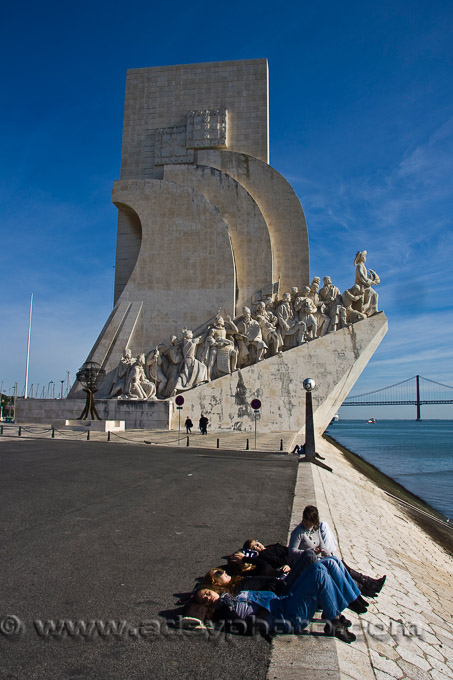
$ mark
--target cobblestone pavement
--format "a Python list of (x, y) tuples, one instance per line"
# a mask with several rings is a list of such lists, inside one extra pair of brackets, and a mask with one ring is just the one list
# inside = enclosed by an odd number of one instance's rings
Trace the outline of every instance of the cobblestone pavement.
[[(349, 565), (374, 578), (387, 573), (387, 582), (378, 597), (370, 600), (368, 613), (359, 617), (348, 610), (347, 615), (353, 622), (353, 630), (358, 640), (350, 646), (334, 639), (289, 636), (275, 640), (268, 679), (287, 680), (296, 669), (298, 678), (356, 680), (445, 680), (453, 678), (453, 618), (452, 558), (405, 514), (403, 507), (351, 466), (336, 448), (321, 440), (316, 447), (333, 469), (333, 473), (308, 464), (300, 464), (290, 530), (300, 521), (303, 507), (308, 503), (316, 502), (322, 519), (327, 520), (337, 535), (341, 556)], [(313, 493), (307, 492), (307, 476), (313, 480)]]

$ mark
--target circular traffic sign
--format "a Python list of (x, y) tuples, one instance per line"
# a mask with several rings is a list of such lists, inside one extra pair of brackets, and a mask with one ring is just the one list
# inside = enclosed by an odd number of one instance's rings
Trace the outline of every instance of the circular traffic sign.
[(251, 407), (255, 410), (259, 410), (261, 407), (261, 401), (258, 399), (253, 399), (251, 402)]
[(182, 406), (184, 403), (184, 397), (182, 395), (178, 395), (175, 400), (175, 402), (178, 406)]

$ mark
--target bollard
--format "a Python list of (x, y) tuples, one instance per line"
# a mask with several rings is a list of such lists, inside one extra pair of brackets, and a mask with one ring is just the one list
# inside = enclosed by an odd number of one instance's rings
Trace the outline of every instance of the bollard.
[(55, 438), (55, 431), (53, 427), (51, 429), (51, 438)]
[(3, 435), (3, 425), (1, 425), (0, 428), (0, 435)]
[(188, 448), (189, 446), (189, 436), (187, 436), (186, 445)]
[(18, 431), (18, 435), (20, 438), (21, 434), (21, 428), (19, 425)]
[(249, 450), (249, 440), (247, 437), (246, 444), (246, 450)]
[(217, 438), (217, 449), (219, 449), (219, 438)]
[(111, 437), (111, 432), (109, 431), (108, 431), (107, 435), (108, 433), (107, 441), (110, 441)]
[(90, 432), (88, 429), (87, 433), (87, 437), (86, 440), (89, 441), (90, 439)]
[(283, 439), (281, 439), (280, 444), (280, 451), (283, 451)]

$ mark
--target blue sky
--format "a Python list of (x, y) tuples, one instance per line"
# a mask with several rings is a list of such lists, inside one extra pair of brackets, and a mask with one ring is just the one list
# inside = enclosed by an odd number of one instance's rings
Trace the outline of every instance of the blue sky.
[[(16, 381), (23, 390), (30, 292), (35, 293), (29, 381), (40, 388), (74, 375), (87, 356), (112, 307), (116, 232), (116, 209), (111, 203), (112, 182), (119, 177), (125, 78), (127, 69), (171, 64), (266, 57), (269, 61), (271, 164), (290, 181), (302, 202), (309, 230), (311, 275), (330, 275), (341, 290), (353, 284), (355, 251), (368, 249), (368, 264), (381, 275), (380, 306), (388, 315), (390, 331), (352, 392), (361, 393), (419, 374), (453, 386), (453, 329), (451, 272), (453, 256), (453, 45), (453, 6), (449, 3), (435, 1), (322, 3), (231, 2), (226, 4), (131, 2), (127, 5), (112, 2), (32, 3), (4, 9), (1, 47), (2, 79), (0, 186), (1, 220), (0, 381), (8, 392)], [(452, 416), (452, 408), (427, 409), (426, 417)], [(412, 417), (412, 410), (400, 409), (398, 417)], [(364, 418), (366, 409), (357, 410), (355, 417)]]

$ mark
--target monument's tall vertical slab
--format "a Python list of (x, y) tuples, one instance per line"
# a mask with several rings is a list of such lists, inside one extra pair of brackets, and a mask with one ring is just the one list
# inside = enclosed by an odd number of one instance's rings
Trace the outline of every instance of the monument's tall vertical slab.
[(99, 362), (108, 372), (116, 366), (126, 346), (134, 353), (144, 352), (180, 333), (182, 328), (198, 330), (207, 324), (217, 312), (234, 317), (246, 306), (279, 288), (280, 293), (308, 283), (308, 239), (304, 215), (299, 201), (287, 181), (269, 165), (268, 86), (268, 65), (265, 59), (133, 69), (128, 71), (122, 149), (121, 179), (114, 183), (113, 200), (118, 209), (118, 226), (115, 289), (115, 307), (89, 358)]

